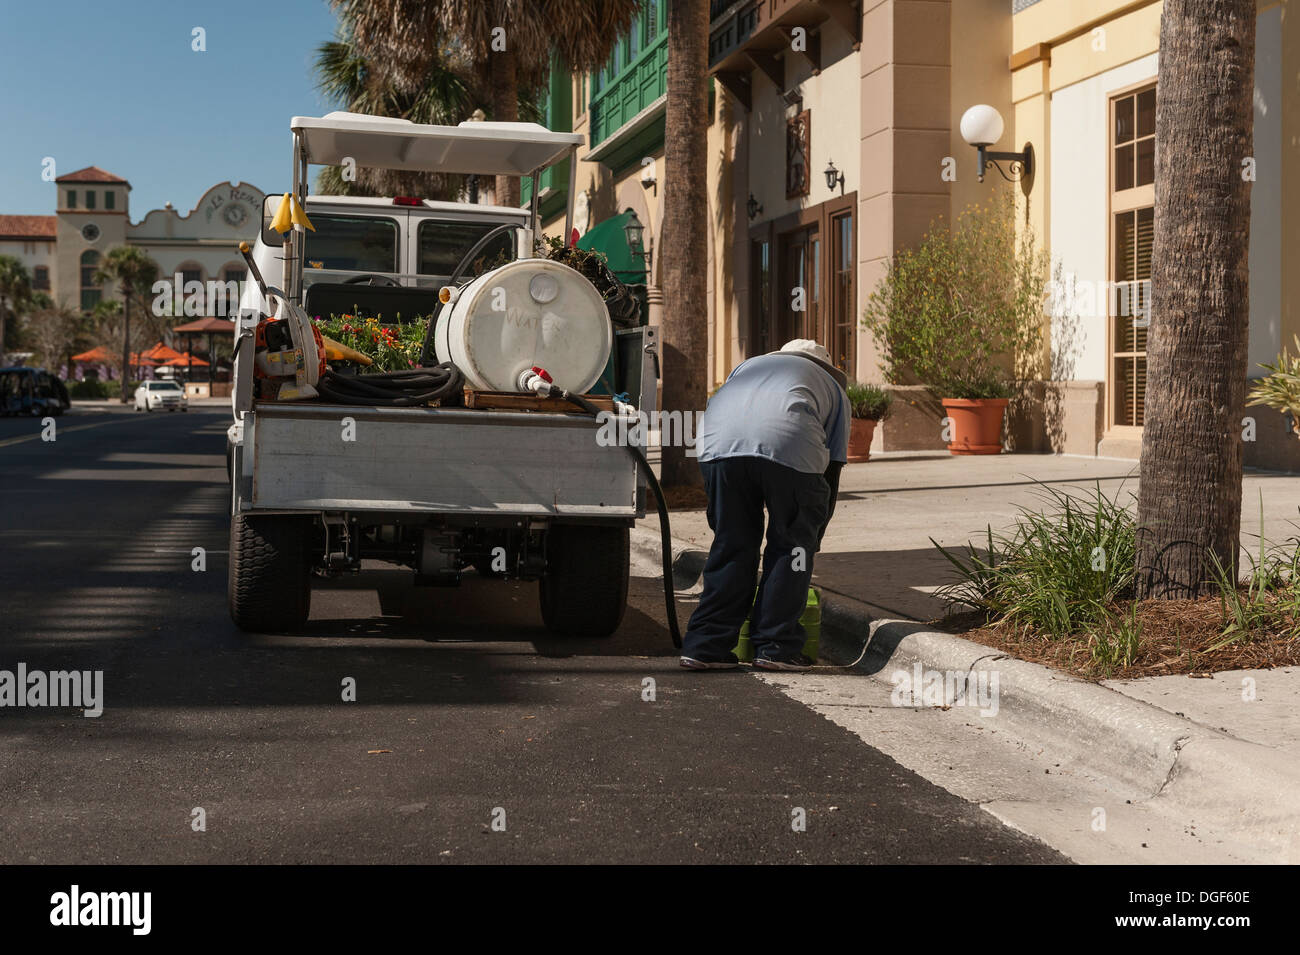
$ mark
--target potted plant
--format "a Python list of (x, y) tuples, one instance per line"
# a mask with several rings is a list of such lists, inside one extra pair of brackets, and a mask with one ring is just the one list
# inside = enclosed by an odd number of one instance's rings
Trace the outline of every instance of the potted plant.
[(1297, 347), (1298, 356), (1290, 356), (1285, 346), (1274, 364), (1261, 363), (1260, 367), (1271, 373), (1256, 381), (1247, 397), (1249, 406), (1264, 405), (1291, 415), (1291, 431), (1300, 437), (1300, 336), (1294, 336), (1293, 340)]
[(877, 423), (888, 415), (893, 396), (882, 388), (872, 384), (850, 383), (846, 389), (851, 409), (851, 423), (848, 456), (848, 463), (859, 463), (869, 461), (870, 449)]
[(944, 391), (955, 396), (941, 399), (945, 414), (949, 452), (955, 455), (976, 455), (999, 454), (1002, 449), (1002, 428), (1005, 411), (1014, 390), (1007, 384), (998, 380), (974, 381), (950, 382)]
[(1019, 383), (1035, 377), (1042, 367), (1044, 317), (1042, 292), (1047, 274), (1048, 257), (1036, 247), (1032, 233), (1023, 226), (1017, 231), (1014, 200), (1006, 195), (986, 205), (968, 206), (951, 226), (936, 222), (916, 247), (897, 252), (863, 310), (862, 325), (872, 333), (881, 350), (886, 380), (893, 385), (925, 385), (943, 402), (947, 445), (952, 454), (1000, 454), (1002, 419)]

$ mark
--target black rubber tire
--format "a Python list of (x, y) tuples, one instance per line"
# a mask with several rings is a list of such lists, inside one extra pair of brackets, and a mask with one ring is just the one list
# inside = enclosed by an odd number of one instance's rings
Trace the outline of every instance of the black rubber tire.
[(543, 619), (548, 629), (555, 633), (570, 636), (597, 638), (608, 637), (618, 629), (626, 610), (630, 559), (629, 528), (621, 526), (577, 525), (551, 525), (546, 535), (546, 569), (539, 583), (539, 595)]
[(290, 632), (301, 629), (309, 616), (311, 595), (311, 572), (308, 549), (312, 527), (310, 518), (291, 515), (238, 515), (231, 517), (228, 590), (229, 611), (235, 626), (246, 632), (275, 633)]

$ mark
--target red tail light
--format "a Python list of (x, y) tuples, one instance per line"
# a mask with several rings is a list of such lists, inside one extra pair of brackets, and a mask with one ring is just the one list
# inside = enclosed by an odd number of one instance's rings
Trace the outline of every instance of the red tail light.
[(422, 198), (407, 196), (398, 196), (393, 199), (393, 205), (412, 206), (420, 206), (423, 202)]

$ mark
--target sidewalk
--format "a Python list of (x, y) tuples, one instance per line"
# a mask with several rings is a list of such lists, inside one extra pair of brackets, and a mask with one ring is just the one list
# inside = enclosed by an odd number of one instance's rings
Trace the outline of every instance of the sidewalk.
[[(816, 586), (860, 600), (878, 609), (877, 615), (928, 621), (943, 615), (943, 605), (932, 593), (950, 580), (951, 567), (930, 542), (930, 537), (949, 548), (983, 542), (986, 524), (998, 531), (1013, 523), (1019, 506), (1035, 506), (1042, 491), (1037, 483), (1088, 492), (1098, 483), (1105, 494), (1126, 499), (1137, 492), (1137, 461), (1043, 455), (955, 456), (930, 452), (897, 452), (874, 455), (869, 463), (845, 466), (836, 512), (815, 562)], [(1252, 551), (1259, 524), (1259, 494), (1264, 493), (1265, 538), (1281, 541), (1300, 533), (1300, 476), (1248, 471), (1243, 484), (1242, 542)], [(673, 535), (690, 548), (707, 551), (712, 538), (702, 511), (672, 514)]]
[[(868, 651), (849, 676), (783, 679), (798, 694), (800, 679), (834, 683), (836, 696), (863, 696), (858, 706), (879, 706), (879, 684), (902, 670), (997, 676), (1001, 699), (996, 725), (1030, 748), (1044, 751), (1082, 777), (1107, 779), (1175, 827), (1184, 826), (1213, 843), (1209, 859), (1286, 862), (1300, 861), (1300, 669), (1237, 671), (1203, 679), (1173, 676), (1093, 684), (1035, 664), (1014, 660), (988, 648), (922, 625), (944, 611), (933, 590), (950, 581), (950, 567), (928, 538), (950, 547), (980, 538), (989, 523), (997, 533), (1015, 521), (1017, 505), (1036, 505), (1037, 482), (1088, 491), (1098, 482), (1106, 494), (1137, 492), (1137, 462), (1037, 455), (962, 457), (929, 453), (886, 453), (844, 470), (835, 517), (816, 561), (814, 582), (823, 592), (823, 651), (832, 663), (851, 664), (869, 640)], [(1249, 471), (1243, 489), (1243, 544), (1253, 550), (1262, 494), (1266, 539), (1283, 541), (1295, 534), (1300, 476)], [(712, 538), (702, 511), (672, 513), (678, 588), (692, 587)], [(633, 542), (644, 568), (657, 568), (658, 525), (653, 513), (639, 526)], [(1022, 804), (1007, 819), (1029, 830)], [(870, 690), (859, 681), (872, 677)]]

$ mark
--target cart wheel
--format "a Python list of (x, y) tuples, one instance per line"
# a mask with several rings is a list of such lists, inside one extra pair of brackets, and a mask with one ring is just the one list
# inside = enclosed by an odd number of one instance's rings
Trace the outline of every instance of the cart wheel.
[(308, 548), (312, 529), (311, 519), (294, 515), (254, 515), (236, 514), (231, 517), (228, 589), (229, 610), (234, 624), (245, 632), (287, 632), (300, 629), (306, 621), (310, 610), (311, 580)]
[(616, 631), (624, 615), (627, 601), (629, 568), (629, 528), (619, 526), (578, 525), (559, 524), (551, 526), (546, 536), (546, 569), (539, 583), (539, 595), (544, 622), (551, 632), (582, 637), (607, 637)]

